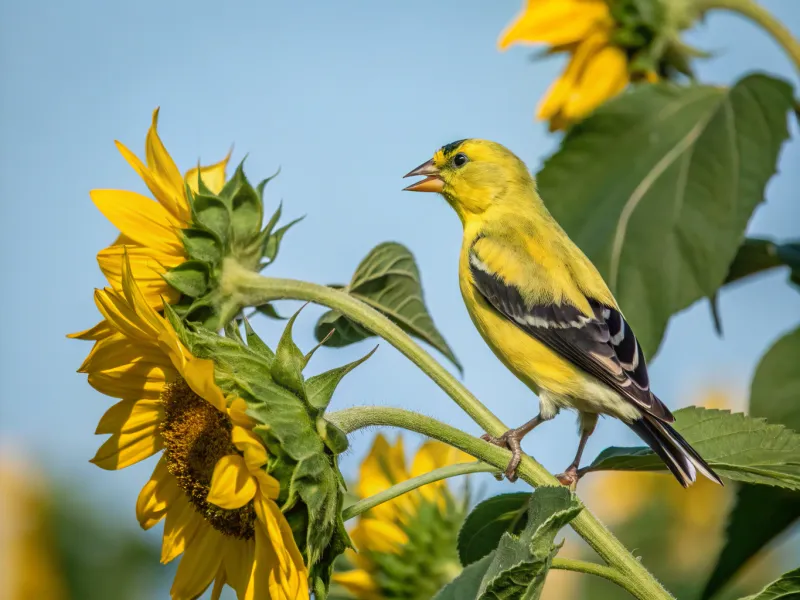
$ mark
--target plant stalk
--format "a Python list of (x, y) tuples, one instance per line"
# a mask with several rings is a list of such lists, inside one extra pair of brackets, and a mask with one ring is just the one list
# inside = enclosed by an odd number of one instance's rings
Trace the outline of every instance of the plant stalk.
[(608, 566), (590, 562), (572, 559), (555, 557), (551, 565), (551, 569), (556, 569), (565, 570), (587, 574), (598, 576), (606, 579), (618, 585), (624, 589), (628, 589), (627, 588), (624, 576), (617, 570)]
[(784, 25), (770, 13), (754, 0), (696, 0), (695, 5), (701, 14), (713, 9), (724, 9), (738, 13), (756, 23), (769, 33), (790, 57), (799, 73), (800, 71), (800, 43)]
[(419, 476), (398, 483), (379, 493), (359, 501), (344, 509), (342, 516), (344, 521), (351, 519), (377, 506), (425, 485), (448, 478), (467, 474), (488, 472), (497, 473), (501, 471), (497, 467), (481, 462), (471, 462), (450, 465), (438, 468)]
[[(256, 306), (280, 299), (310, 301), (338, 311), (391, 344), (414, 363), (444, 391), (485, 431), (494, 436), (501, 436), (508, 428), (439, 363), (398, 326), (382, 314), (344, 292), (320, 285), (295, 280), (264, 277), (246, 270), (234, 262), (228, 262), (223, 266), (222, 289), (229, 302), (239, 307)], [(571, 526), (608, 564), (621, 572), (628, 583), (627, 590), (641, 600), (664, 600), (672, 598), (660, 584), (596, 517), (585, 509), (572, 521)], [(472, 455), (499, 468), (504, 469), (510, 453), (442, 423), (420, 416), (427, 424), (424, 432), (401, 419), (396, 423), (375, 421), (365, 422), (362, 426), (386, 424), (410, 429), (452, 444)], [(533, 486), (559, 485), (558, 481), (540, 464), (528, 455), (524, 455), (518, 471), (521, 478)], [(460, 438), (462, 446), (442, 437), (442, 427)], [(478, 449), (477, 454), (467, 448)]]

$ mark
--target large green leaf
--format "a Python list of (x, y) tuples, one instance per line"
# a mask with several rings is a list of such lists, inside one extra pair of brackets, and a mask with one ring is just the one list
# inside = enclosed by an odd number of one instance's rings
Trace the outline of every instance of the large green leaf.
[[(800, 517), (800, 492), (746, 484), (738, 490), (735, 504), (729, 516), (726, 531), (726, 543), (721, 552), (703, 593), (703, 599), (710, 598), (725, 585), (748, 560)], [(763, 357), (756, 371), (751, 387), (750, 416), (764, 417), (771, 422), (780, 423), (800, 432), (800, 371), (797, 366), (800, 355), (800, 327), (780, 339)]]
[(494, 496), (480, 503), (470, 512), (460, 530), (458, 538), (458, 550), (461, 563), (465, 566), (477, 561), (494, 551), (504, 533), (518, 534), (524, 527), (527, 521), (527, 510), (531, 494), (526, 492), (518, 492)]
[(770, 584), (758, 593), (742, 599), (743, 600), (797, 600), (800, 596), (800, 567), (784, 574), (777, 580)]
[[(752, 418), (740, 413), (733, 414), (728, 411), (695, 407), (689, 407), (675, 411), (675, 428), (706, 460), (720, 476), (739, 481), (777, 486), (796, 490), (800, 489), (800, 435), (782, 425), (768, 423), (763, 419)], [(603, 451), (584, 472), (607, 470), (647, 471), (666, 470), (665, 463), (647, 447), (610, 447)]]
[(670, 316), (702, 298), (713, 296), (726, 277), (754, 208), (763, 200), (764, 187), (774, 173), (780, 146), (788, 136), (787, 115), (793, 104), (791, 88), (786, 82), (762, 75), (747, 76), (731, 88), (700, 85), (680, 87), (668, 83), (638, 87), (605, 104), (566, 134), (560, 150), (547, 161), (538, 176), (539, 191), (552, 213), (603, 274), (632, 325), (646, 354), (651, 357), (658, 347)]
[(572, 520), (583, 509), (573, 494), (565, 487), (538, 487), (531, 496), (528, 511), (528, 523), (518, 537), (509, 533), (503, 534), (479, 588), (477, 600), (538, 600), (553, 558), (561, 547), (553, 542), (560, 529)]
[[(424, 302), (419, 270), (412, 254), (405, 246), (394, 242), (386, 242), (375, 247), (362, 261), (357, 268), (349, 285), (344, 288), (346, 292), (383, 313), (408, 333), (426, 342), (441, 352), (461, 370), (460, 364), (442, 336), (436, 328)], [(334, 310), (322, 314), (314, 330), (318, 341), (326, 340), (325, 345), (340, 347), (365, 339), (373, 334)]]
[[(792, 242), (781, 244), (776, 243), (770, 240), (758, 238), (746, 238), (739, 248), (735, 257), (730, 266), (724, 283), (727, 284), (735, 282), (747, 277), (785, 265), (790, 267), (790, 280), (800, 286), (800, 242)], [(718, 333), (722, 333), (717, 306), (717, 293), (711, 299), (712, 312)]]
[(444, 587), (434, 596), (433, 600), (472, 600), (476, 598), (483, 578), (494, 557), (494, 551), (483, 558), (469, 565), (451, 582)]

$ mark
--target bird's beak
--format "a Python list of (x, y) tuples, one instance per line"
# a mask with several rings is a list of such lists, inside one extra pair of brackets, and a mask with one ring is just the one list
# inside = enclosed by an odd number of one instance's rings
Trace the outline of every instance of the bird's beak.
[(424, 179), (405, 188), (404, 191), (429, 192), (442, 192), (445, 182), (441, 179), (439, 171), (434, 164), (433, 160), (429, 160), (408, 173), (403, 177), (426, 176)]

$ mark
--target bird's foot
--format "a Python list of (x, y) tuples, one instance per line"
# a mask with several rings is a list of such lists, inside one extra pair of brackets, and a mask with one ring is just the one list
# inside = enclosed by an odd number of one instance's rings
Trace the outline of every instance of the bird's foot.
[[(516, 429), (510, 429), (499, 437), (492, 436), (488, 434), (481, 435), (481, 439), (499, 447), (506, 448), (511, 451), (512, 456), (504, 472), (505, 476), (509, 482), (515, 482), (518, 478), (517, 469), (521, 461), (521, 450), (520, 441), (525, 434)], [(498, 479), (502, 479), (502, 476), (497, 476)]]
[(571, 465), (565, 472), (555, 476), (559, 481), (563, 485), (568, 487), (572, 490), (575, 489), (580, 478), (580, 474), (578, 473), (578, 469), (576, 465)]

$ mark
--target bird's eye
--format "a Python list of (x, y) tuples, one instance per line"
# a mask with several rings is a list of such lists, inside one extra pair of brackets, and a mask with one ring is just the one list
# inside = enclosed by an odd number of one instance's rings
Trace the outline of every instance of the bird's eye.
[(468, 157), (463, 153), (457, 153), (453, 158), (452, 162), (455, 167), (461, 167), (468, 162)]

